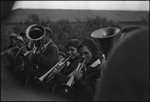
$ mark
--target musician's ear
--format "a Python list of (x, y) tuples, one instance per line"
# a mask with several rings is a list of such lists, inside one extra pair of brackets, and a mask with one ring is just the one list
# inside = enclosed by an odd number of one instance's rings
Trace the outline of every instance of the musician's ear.
[(102, 56), (102, 52), (101, 51), (97, 51), (97, 52), (94, 57), (98, 58)]

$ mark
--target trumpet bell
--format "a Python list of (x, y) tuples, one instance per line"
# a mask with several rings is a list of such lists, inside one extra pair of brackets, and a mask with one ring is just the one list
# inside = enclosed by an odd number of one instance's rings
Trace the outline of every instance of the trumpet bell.
[(44, 83), (40, 81), (37, 77), (34, 77), (32, 80), (32, 86), (34, 86), (34, 88), (42, 88), (44, 84)]
[(31, 40), (36, 41), (42, 39), (45, 35), (46, 32), (44, 27), (38, 24), (34, 24), (32, 25), (31, 25), (27, 28), (25, 32), (28, 39), (29, 38)]
[(67, 85), (61, 85), (61, 90), (62, 88), (61, 93), (66, 94), (71, 94), (72, 92), (72, 87), (71, 87)]
[(54, 94), (58, 95), (64, 98), (71, 98), (71, 100), (74, 96), (73, 92), (73, 88), (67, 85), (64, 84), (62, 85), (57, 86), (57, 87)]
[(114, 37), (120, 33), (120, 29), (115, 27), (109, 27), (105, 28), (99, 29), (93, 32), (92, 31), (91, 37), (98, 40), (102, 46), (103, 50), (104, 53), (107, 58), (109, 51), (110, 51), (112, 46), (114, 42)]

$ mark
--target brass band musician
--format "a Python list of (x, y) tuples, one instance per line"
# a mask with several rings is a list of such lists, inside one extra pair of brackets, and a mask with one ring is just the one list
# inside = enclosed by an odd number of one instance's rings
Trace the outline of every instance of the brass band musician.
[(100, 77), (100, 73), (101, 69), (100, 68), (101, 62), (99, 58), (100, 58), (101, 54), (101, 50), (94, 41), (95, 40), (89, 39), (84, 39), (81, 43), (78, 48), (80, 54), (82, 58), (86, 60), (85, 65), (82, 69), (82, 71), (79, 71), (75, 72), (75, 84), (73, 85), (74, 93), (74, 95), (78, 98), (76, 99), (83, 100), (93, 100), (95, 93), (96, 89), (95, 88), (97, 79), (101, 78)]
[(45, 27), (42, 28), (41, 25), (33, 24), (35, 25), (31, 25), (26, 31), (28, 37), (30, 33), (33, 40), (34, 39), (34, 37), (38, 36), (38, 33), (41, 32), (42, 32), (42, 38), (41, 36), (32, 41), (32, 42), (31, 46), (33, 44), (35, 49), (34, 53), (32, 55), (31, 59), (30, 59), (32, 63), (33, 66), (34, 64), (33, 68), (30, 69), (29, 79), (29, 81), (30, 79), (29, 84), (34, 87), (37, 83), (32, 83), (36, 77), (40, 77), (42, 75), (55, 65), (58, 61), (58, 49), (54, 42), (52, 40), (51, 36), (53, 32), (51, 30), (45, 29)]
[[(67, 83), (65, 86), (68, 85), (67, 87), (61, 87), (61, 86), (57, 89), (61, 90), (59, 93), (61, 92), (60, 97), (62, 94), (67, 94), (65, 95), (67, 96), (66, 97), (62, 96), (65, 98), (69, 99), (70, 100), (83, 101), (87, 101), (91, 100), (92, 101), (94, 97), (96, 90), (96, 83), (99, 78), (100, 78), (101, 74), (101, 68), (100, 70), (101, 63), (100, 59), (99, 59), (101, 55), (101, 49), (99, 49), (97, 45), (94, 41), (95, 40), (89, 39), (84, 39), (80, 44), (78, 48), (79, 54), (80, 52), (81, 59), (84, 59), (85, 63), (84, 61), (82, 68), (81, 66), (81, 70), (74, 70), (72, 75), (74, 75), (74, 81), (71, 82), (73, 83), (68, 83), (70, 80)], [(62, 88), (64, 92), (61, 91)], [(69, 94), (71, 94), (72, 95), (67, 95)], [(71, 91), (73, 92), (70, 92)]]
[[(80, 57), (79, 56), (78, 50), (77, 49), (80, 43), (81, 42), (77, 39), (71, 39), (67, 44), (66, 49), (67, 47), (67, 51), (69, 55), (69, 57), (68, 57), (64, 60), (68, 59), (65, 63), (65, 61), (61, 63), (60, 67), (54, 69), (53, 72), (54, 78), (48, 82), (49, 92), (52, 92), (53, 94), (53, 90), (54, 92), (56, 86), (67, 81), (68, 79), (69, 72), (70, 74), (77, 66), (79, 62)], [(61, 67), (62, 65), (63, 67), (63, 68)]]
[[(7, 49), (6, 51), (6, 55), (12, 67), (14, 66), (14, 67), (18, 65), (20, 62), (20, 58), (22, 57), (18, 56), (18, 52), (21, 47), (21, 45), (22, 47), (24, 43), (22, 38), (20, 38), (17, 34), (13, 33), (9, 35), (10, 44)], [(9, 50), (10, 49), (12, 50)]]
[(69, 75), (77, 66), (79, 62), (80, 57), (78, 51), (78, 49), (77, 49), (80, 43), (81, 42), (77, 39), (71, 39), (67, 44), (66, 48), (67, 47), (68, 54), (72, 56), (71, 57), (65, 64), (64, 62), (65, 66), (62, 70), (57, 70), (57, 69), (53, 72), (57, 74), (54, 76), (56, 76), (58, 80), (56, 81), (59, 83), (64, 82), (62, 81), (66, 80), (67, 75)]

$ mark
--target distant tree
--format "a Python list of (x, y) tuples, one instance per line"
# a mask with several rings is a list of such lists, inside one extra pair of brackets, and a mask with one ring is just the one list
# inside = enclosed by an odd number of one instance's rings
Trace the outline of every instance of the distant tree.
[(37, 16), (39, 15), (33, 14), (29, 15), (28, 15), (27, 19), (23, 22), (22, 22), (15, 24), (14, 25), (12, 29), (13, 29), (14, 33), (17, 33), (18, 34), (22, 32), (25, 32), (26, 28), (32, 24), (36, 23), (40, 23), (40, 18)]
[(27, 20), (26, 18), (25, 23), (39, 23), (40, 21), (40, 19), (38, 15), (34, 14), (30, 14), (29, 16), (28, 14)]
[(77, 39), (82, 40), (82, 39), (90, 37), (90, 34), (94, 31), (101, 28), (106, 27), (112, 26), (113, 27), (119, 27), (119, 25), (118, 23), (107, 19), (108, 18), (102, 17), (96, 17), (92, 19), (90, 18), (85, 18), (87, 19), (83, 21), (79, 19), (76, 20), (76, 22), (70, 22), (69, 20), (65, 19), (64, 19), (57, 21), (53, 22), (49, 20), (41, 20), (38, 15), (32, 14), (30, 15), (28, 15), (27, 19), (21, 23), (14, 24), (13, 28), (12, 26), (12, 31), (15, 33), (19, 34), (21, 32), (25, 32), (26, 28), (32, 24), (40, 24), (46, 27), (50, 27), (52, 29), (53, 33), (53, 40), (56, 44), (60, 50), (65, 52), (66, 50), (65, 45), (67, 44), (68, 40), (76, 38)]
[(145, 25), (149, 25), (149, 15), (145, 16), (147, 17), (143, 17), (141, 21), (140, 20), (141, 24)]

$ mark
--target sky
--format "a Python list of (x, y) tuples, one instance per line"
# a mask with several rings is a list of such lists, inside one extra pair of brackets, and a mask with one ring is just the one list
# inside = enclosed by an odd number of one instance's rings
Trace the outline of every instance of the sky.
[(22, 8), (39, 9), (82, 9), (86, 10), (84, 9), (99, 10), (125, 10), (142, 11), (149, 11), (149, 1), (16, 1), (12, 9), (13, 10), (18, 8)]

